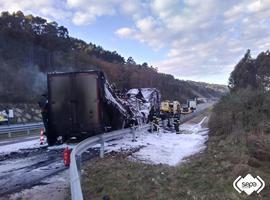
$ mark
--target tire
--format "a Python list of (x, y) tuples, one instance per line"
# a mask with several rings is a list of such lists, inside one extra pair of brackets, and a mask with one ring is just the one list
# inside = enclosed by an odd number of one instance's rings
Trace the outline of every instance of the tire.
[(51, 132), (49, 130), (47, 133), (47, 142), (49, 146), (52, 146), (56, 144), (57, 138), (55, 135), (49, 133)]

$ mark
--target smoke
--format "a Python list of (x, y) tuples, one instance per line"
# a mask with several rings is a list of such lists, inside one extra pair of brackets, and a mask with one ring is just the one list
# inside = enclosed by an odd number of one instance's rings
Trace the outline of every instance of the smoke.
[[(45, 93), (47, 90), (47, 75), (44, 73), (37, 70), (36, 70), (34, 74), (33, 75), (33, 82), (32, 89), (33, 93), (39, 95)], [(35, 69), (37, 69), (36, 67)]]
[[(0, 56), (0, 102), (11, 102), (15, 103), (24, 102), (29, 102), (36, 103), (40, 99), (41, 95), (47, 92), (47, 74), (41, 71), (38, 65), (35, 65), (31, 63), (18, 66), (18, 63), (14, 64), (15, 63), (5, 62)], [(92, 66), (80, 68), (76, 68), (68, 66), (69, 67), (55, 67), (55, 69), (58, 69), (57, 72), (71, 72), (81, 70), (89, 70), (97, 68)]]
[(36, 102), (40, 97), (40, 95), (46, 91), (46, 74), (40, 71), (38, 66), (32, 65), (21, 66), (21, 68), (17, 69), (14, 67), (12, 67), (4, 62), (0, 62), (1, 63), (0, 68), (0, 102), (15, 102), (13, 103), (22, 102)]

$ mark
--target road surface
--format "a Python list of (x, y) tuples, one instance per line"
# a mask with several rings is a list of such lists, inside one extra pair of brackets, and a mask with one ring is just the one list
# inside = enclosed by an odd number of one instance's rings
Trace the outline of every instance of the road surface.
[[(48, 190), (52, 190), (52, 188), (61, 187), (66, 184), (64, 194), (66, 194), (69, 189), (69, 184), (68, 173), (65, 172), (68, 168), (63, 165), (63, 150), (68, 145), (63, 145), (52, 147), (48, 147), (47, 145), (39, 146), (39, 139), (35, 137), (27, 137), (18, 142), (17, 139), (11, 143), (11, 141), (6, 142), (2, 141), (0, 145), (0, 199), (12, 199), (13, 197), (16, 199), (21, 199), (20, 194), (24, 196), (36, 188), (44, 187)], [(89, 159), (98, 155), (98, 151), (94, 149), (86, 154), (85, 159)], [(30, 199), (40, 199), (38, 193)], [(71, 149), (76, 144), (69, 144)], [(59, 185), (57, 185), (58, 179), (59, 176)], [(52, 199), (57, 199), (58, 195)], [(50, 182), (53, 178), (54, 182)], [(59, 193), (56, 189), (55, 193)], [(26, 196), (24, 199), (29, 199)]]

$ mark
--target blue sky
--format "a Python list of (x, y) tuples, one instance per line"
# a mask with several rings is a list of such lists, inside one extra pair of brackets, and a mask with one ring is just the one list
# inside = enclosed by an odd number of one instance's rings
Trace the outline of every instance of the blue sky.
[(214, 0), (97, 0), (0, 0), (0, 10), (13, 12), (20, 10), (27, 14), (38, 15), (52, 21), (57, 21), (59, 25), (63, 25), (69, 29), (70, 35), (101, 46), (109, 50), (115, 50), (126, 58), (131, 56), (139, 63), (146, 62), (158, 68), (160, 72), (171, 74), (180, 79), (226, 84), (231, 71), (245, 53), (247, 49), (251, 49), (252, 55), (256, 56), (259, 52), (268, 50), (270, 46), (270, 0), (228, 0), (224, 1)]

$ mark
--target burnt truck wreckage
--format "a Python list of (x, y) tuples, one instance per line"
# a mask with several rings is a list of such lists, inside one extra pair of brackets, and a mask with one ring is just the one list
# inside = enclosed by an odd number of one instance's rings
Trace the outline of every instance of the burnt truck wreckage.
[[(47, 119), (43, 118), (48, 145), (54, 145), (61, 136), (63, 143), (74, 136), (78, 139), (82, 139), (108, 131), (115, 130), (128, 127), (135, 124), (147, 122), (144, 118), (148, 116), (150, 111), (159, 107), (160, 95), (158, 90), (153, 89), (158, 95), (158, 99), (154, 100), (150, 96), (150, 99), (144, 99), (144, 103), (139, 107), (134, 106), (127, 94), (123, 95), (125, 98), (120, 98), (114, 93), (102, 71), (80, 71), (76, 72), (63, 72), (47, 73), (47, 85), (48, 89), (46, 109), (47, 113), (45, 115)], [(142, 116), (140, 109), (147, 110), (149, 111), (143, 111), (148, 115)]]
[(126, 94), (126, 98), (124, 102), (133, 112), (139, 124), (140, 123), (145, 123), (153, 120), (151, 120), (154, 115), (159, 115), (160, 109), (160, 102), (161, 96), (159, 91), (155, 88), (141, 88), (137, 89), (133, 88), (135, 89), (130, 89)]

